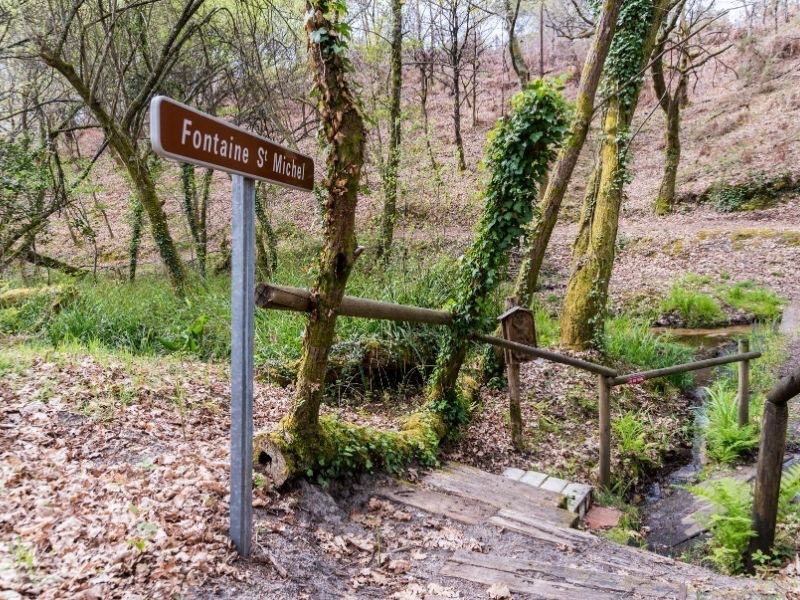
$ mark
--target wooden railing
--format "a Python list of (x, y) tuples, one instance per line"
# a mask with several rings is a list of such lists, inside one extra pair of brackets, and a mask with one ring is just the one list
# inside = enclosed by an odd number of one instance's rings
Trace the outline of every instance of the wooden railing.
[[(749, 361), (761, 357), (761, 352), (749, 352), (746, 342), (740, 342), (739, 353), (733, 355), (691, 362), (664, 368), (622, 375), (612, 368), (565, 354), (547, 350), (495, 336), (473, 332), (468, 336), (473, 340), (486, 343), (519, 353), (570, 366), (595, 374), (598, 380), (598, 401), (600, 446), (599, 455), (599, 482), (602, 487), (609, 487), (611, 478), (611, 391), (614, 386), (639, 384), (646, 380), (737, 362), (741, 363), (739, 374), (738, 409), (740, 426), (748, 423), (749, 381)], [(452, 315), (444, 311), (390, 303), (345, 296), (338, 311), (339, 315), (344, 316), (440, 325), (446, 325), (452, 323)], [(262, 283), (256, 287), (256, 306), (261, 308), (305, 312), (310, 312), (315, 304), (310, 290)]]

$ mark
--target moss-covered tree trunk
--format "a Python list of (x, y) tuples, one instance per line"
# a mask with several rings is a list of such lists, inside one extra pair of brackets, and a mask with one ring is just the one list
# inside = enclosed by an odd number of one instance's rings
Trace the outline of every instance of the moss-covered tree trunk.
[[(123, 123), (118, 122), (93, 94), (90, 83), (82, 79), (75, 67), (43, 43), (39, 47), (39, 55), (44, 62), (62, 75), (77, 93), (103, 129), (109, 144), (118, 159), (124, 167), (136, 191), (138, 199), (147, 215), (155, 243), (173, 285), (178, 292), (182, 291), (185, 279), (183, 263), (171, 235), (164, 209), (156, 191), (155, 181), (148, 165), (147, 156), (139, 151), (137, 143)], [(186, 20), (192, 15), (187, 13)]]
[(669, 213), (674, 202), (676, 190), (677, 175), (681, 153), (680, 130), (680, 102), (670, 102), (669, 110), (666, 114), (665, 146), (664, 155), (664, 170), (655, 204), (656, 214), (663, 215)]
[(458, 55), (458, 47), (455, 43), (451, 53), (452, 82), (451, 82), (453, 93), (453, 115), (454, 141), (456, 149), (456, 158), (458, 170), (462, 172), (466, 170), (465, 156), (462, 133), (461, 112), (461, 72), (460, 59)]
[(392, 0), (391, 79), (391, 94), (389, 110), (390, 122), (390, 134), (388, 154), (384, 176), (384, 202), (381, 237), (379, 248), (379, 254), (387, 263), (390, 255), (397, 215), (398, 177), (399, 173), (401, 134), (401, 102), (402, 80), (402, 0)]
[(666, 119), (664, 159), (664, 170), (655, 203), (655, 212), (659, 215), (665, 215), (670, 211), (675, 199), (677, 175), (681, 154), (680, 130), (681, 116), (681, 109), (687, 97), (688, 79), (691, 60), (685, 45), (689, 43), (688, 36), (689, 32), (685, 25), (681, 23), (681, 43), (679, 65), (677, 71), (677, 85), (674, 91), (670, 90), (665, 79), (662, 54), (667, 41), (666, 36), (661, 39), (655, 49), (651, 71), (655, 92)]
[(291, 412), (281, 422), (282, 432), (293, 459), (303, 471), (314, 459), (321, 440), (319, 414), (329, 353), (334, 337), (336, 317), (355, 258), (355, 212), (364, 154), (365, 129), (358, 103), (346, 79), (347, 63), (343, 53), (346, 41), (338, 24), (338, 15), (330, 16), (338, 8), (327, 0), (314, 0), (306, 3), (306, 30), (311, 68), (318, 102), (324, 141), (327, 150), (324, 186), (326, 193), (324, 203), (324, 245), (320, 252), (317, 278), (312, 290), (315, 305), (303, 334), (303, 350)]
[(527, 255), (521, 266), (516, 283), (515, 295), (522, 306), (531, 306), (544, 255), (556, 223), (562, 202), (587, 135), (594, 112), (594, 103), (603, 68), (614, 34), (622, 0), (604, 0), (592, 43), (584, 63), (576, 99), (576, 108), (569, 135), (551, 170), (546, 189), (541, 199), (539, 210), (526, 234), (528, 244)]
[(610, 93), (605, 106), (597, 167), (584, 200), (578, 238), (573, 248), (572, 270), (563, 304), (561, 320), (561, 344), (566, 347), (584, 349), (596, 344), (602, 334), (610, 279), (615, 257), (615, 246), (628, 157), (629, 129), (641, 90), (641, 75), (655, 46), (657, 34), (668, 8), (668, 0), (635, 0), (624, 5), (621, 10), (617, 33), (613, 41), (606, 67), (606, 88)]

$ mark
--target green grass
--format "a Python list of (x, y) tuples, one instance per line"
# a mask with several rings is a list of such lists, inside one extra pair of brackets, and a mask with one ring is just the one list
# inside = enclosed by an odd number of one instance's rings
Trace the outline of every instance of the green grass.
[(771, 322), (779, 318), (785, 305), (786, 301), (769, 289), (749, 281), (744, 281), (728, 286), (721, 286), (720, 295), (723, 301), (734, 308), (741, 310), (753, 316), (755, 320)]
[[(691, 347), (673, 341), (667, 334), (654, 334), (646, 322), (623, 315), (608, 319), (605, 326), (604, 347), (605, 353), (610, 357), (641, 370), (656, 369), (689, 362), (694, 358)], [(693, 381), (691, 373), (683, 373), (665, 377), (671, 383), (681, 388), (689, 387)]]
[[(228, 275), (212, 276), (205, 280), (193, 279), (188, 285), (185, 299), (177, 298), (164, 277), (144, 275), (131, 283), (102, 278), (95, 282), (88, 279), (75, 283), (76, 296), (55, 314), (48, 314), (47, 299), (38, 298), (21, 306), (0, 310), (0, 333), (34, 335), (57, 347), (66, 344), (95, 345), (142, 355), (187, 354), (206, 360), (226, 360), (230, 352), (230, 284)], [(377, 357), (391, 364), (378, 378), (395, 381), (410, 378), (419, 381), (434, 361), (442, 328), (367, 319), (342, 318), (337, 321), (337, 339), (330, 359), (336, 374), (347, 385), (360, 385), (373, 374), (364, 372), (363, 364)], [(347, 294), (385, 301), (438, 308), (447, 301), (456, 271), (454, 259), (438, 259), (433, 261), (398, 259), (385, 272), (366, 261), (357, 264), (348, 284)], [(259, 372), (290, 380), (301, 353), (305, 315), (290, 312), (257, 310), (255, 326), (255, 361)], [(305, 288), (312, 282), (316, 258), (312, 248), (302, 251), (282, 252), (275, 282)], [(495, 299), (499, 315), (499, 299)]]
[(718, 301), (712, 296), (690, 289), (679, 284), (674, 284), (671, 289), (669, 295), (665, 298), (660, 307), (661, 312), (666, 314), (675, 313), (690, 327), (709, 327), (726, 321), (725, 315)]
[(541, 347), (551, 347), (557, 345), (560, 337), (560, 326), (558, 318), (554, 316), (547, 310), (541, 307), (537, 306), (534, 313), (535, 325), (537, 337), (537, 344)]
[(712, 280), (709, 276), (688, 273), (674, 282), (668, 294), (661, 302), (658, 308), (659, 314), (675, 314), (690, 327), (711, 327), (722, 324), (730, 320), (729, 312), (744, 312), (750, 322), (773, 322), (781, 316), (786, 300), (768, 288), (748, 280), (737, 282), (729, 282), (729, 277), (721, 276), (719, 281)]

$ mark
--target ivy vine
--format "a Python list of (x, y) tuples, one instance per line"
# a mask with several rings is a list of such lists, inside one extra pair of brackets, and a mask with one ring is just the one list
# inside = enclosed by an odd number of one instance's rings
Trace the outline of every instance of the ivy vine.
[[(532, 218), (538, 185), (547, 171), (547, 167), (568, 132), (571, 109), (561, 93), (561, 83), (535, 80), (514, 96), (510, 114), (499, 121), (488, 137), (484, 166), (488, 173), (484, 197), (484, 208), (473, 243), (461, 260), (456, 290), (447, 308), (454, 316), (454, 321), (441, 347), (433, 380), (433, 389), (463, 350), (469, 331), (490, 329), (493, 325), (488, 303), (490, 294), (505, 278), (510, 252), (524, 233), (525, 226)], [(457, 426), (466, 419), (464, 407), (454, 397), (432, 398), (431, 408), (442, 415), (449, 425)]]

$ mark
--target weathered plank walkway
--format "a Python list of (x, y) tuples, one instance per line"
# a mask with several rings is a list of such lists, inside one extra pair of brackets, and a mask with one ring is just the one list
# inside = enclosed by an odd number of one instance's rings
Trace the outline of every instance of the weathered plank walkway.
[(460, 464), (449, 464), (425, 477), (419, 485), (382, 488), (378, 493), (389, 499), (426, 512), (447, 517), (470, 526), (494, 527), (501, 532), (514, 532), (531, 541), (529, 547), (546, 546), (552, 550), (553, 561), (527, 556), (517, 550), (513, 556), (457, 550), (444, 564), (440, 575), (458, 578), (489, 586), (499, 584), (507, 586), (514, 596), (563, 600), (626, 598), (687, 598), (691, 597), (738, 598), (776, 597), (772, 587), (762, 582), (741, 578), (724, 577), (704, 569), (639, 549), (616, 544), (575, 528), (579, 515), (565, 509), (566, 496)]

